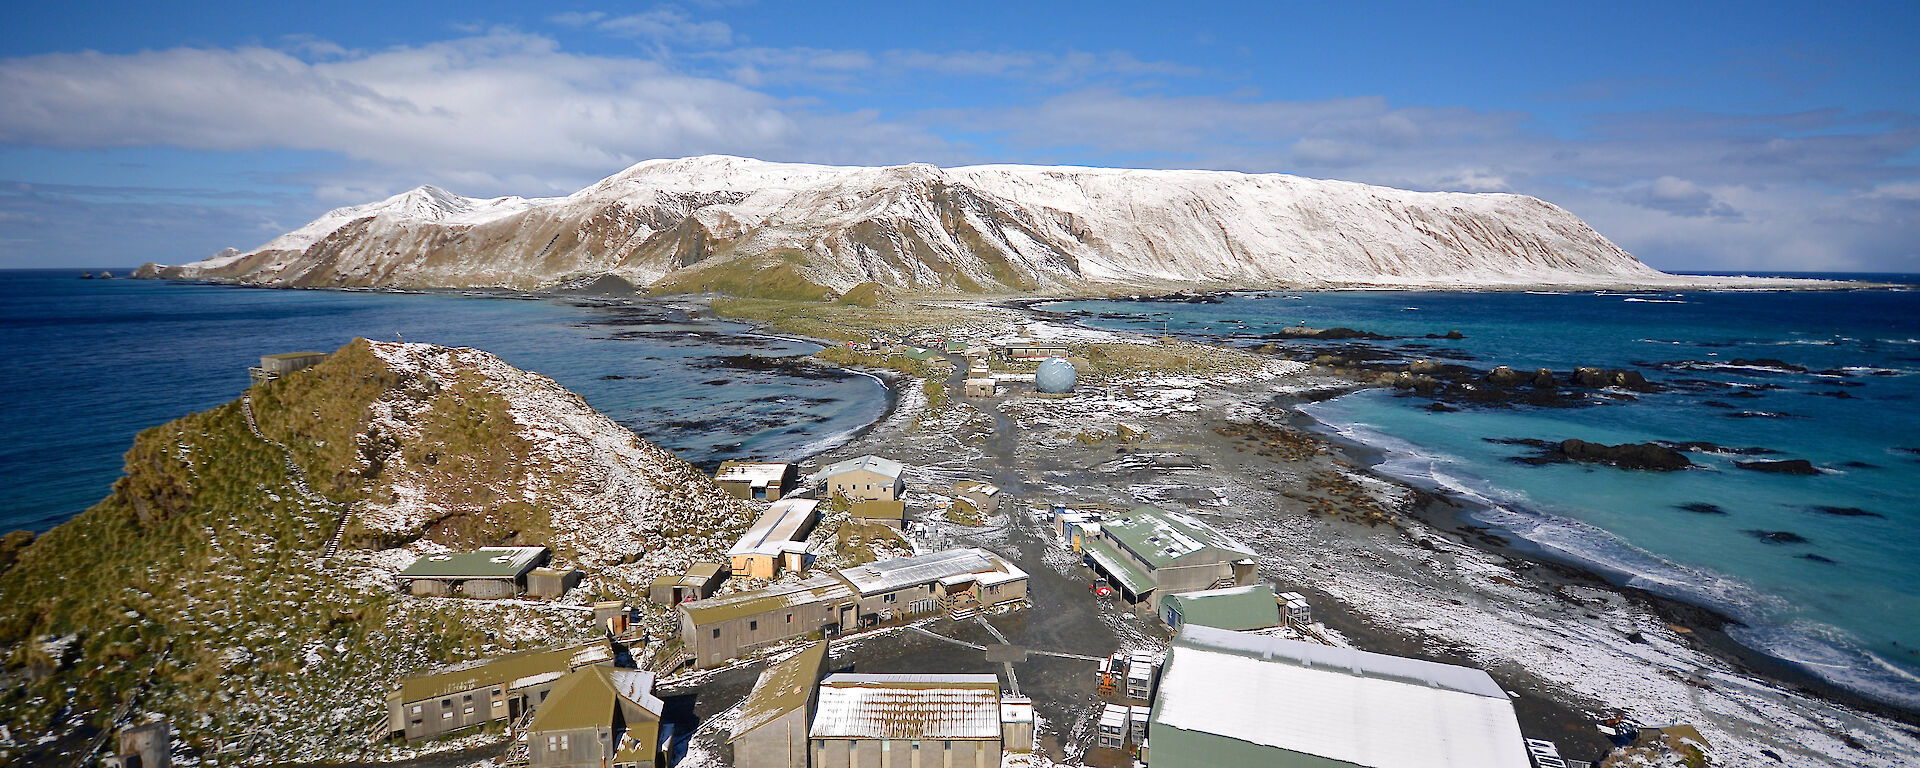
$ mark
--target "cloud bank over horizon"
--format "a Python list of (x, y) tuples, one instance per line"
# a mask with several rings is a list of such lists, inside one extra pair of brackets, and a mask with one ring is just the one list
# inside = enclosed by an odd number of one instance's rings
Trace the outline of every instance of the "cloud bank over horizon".
[(1920, 271), (1920, 115), (1895, 109), (1805, 108), (1786, 98), (1777, 112), (1661, 105), (1609, 96), (1645, 85), (1573, 83), (1535, 108), (1419, 100), (1376, 94), (1281, 96), (1223, 62), (1152, 57), (1125, 50), (779, 46), (692, 11), (662, 5), (638, 14), (570, 10), (524, 26), (468, 27), (412, 42), (366, 48), (308, 35), (230, 46), (170, 46), (115, 52), (62, 49), (0, 59), (0, 267), (116, 265), (195, 260), (226, 246), (250, 248), (335, 206), (365, 203), (426, 182), (474, 197), (564, 195), (639, 161), (706, 153), (832, 165), (1030, 163), (1279, 172), (1416, 189), (1530, 194), (1565, 207), (1653, 266), (1666, 269)]

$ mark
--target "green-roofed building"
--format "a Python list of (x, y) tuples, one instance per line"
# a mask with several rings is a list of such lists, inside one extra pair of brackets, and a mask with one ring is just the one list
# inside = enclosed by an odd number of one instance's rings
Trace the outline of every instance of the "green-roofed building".
[(654, 675), (650, 672), (601, 664), (576, 669), (558, 680), (527, 728), (529, 764), (540, 768), (652, 768), (660, 764), (659, 734), (663, 702), (652, 693)]
[(388, 697), (390, 731), (412, 741), (436, 736), (498, 720), (512, 720), (539, 703), (560, 677), (573, 668), (611, 660), (611, 651), (606, 645), (589, 645), (518, 653), (405, 679)]
[(823, 640), (811, 643), (798, 653), (764, 671), (743, 704), (733, 726), (731, 740), (736, 766), (808, 768), (808, 730), (816, 704), (819, 679), (825, 674), (829, 643)]
[(1171, 630), (1177, 632), (1188, 624), (1235, 631), (1246, 631), (1280, 626), (1280, 612), (1275, 594), (1265, 585), (1245, 586), (1165, 595), (1161, 600), (1159, 614)]
[(1189, 515), (1142, 506), (1123, 514), (1102, 519), (1098, 536), (1085, 544), (1083, 551), (1087, 562), (1118, 588), (1123, 599), (1135, 604), (1148, 603), (1158, 613), (1160, 598), (1169, 594), (1247, 585), (1257, 577), (1254, 552), (1212, 526)]
[(486, 599), (510, 598), (520, 594), (526, 587), (529, 572), (549, 561), (551, 554), (546, 547), (488, 547), (469, 552), (452, 552), (431, 554), (420, 557), (397, 575), (396, 580), (401, 590), (419, 596), (461, 596)]

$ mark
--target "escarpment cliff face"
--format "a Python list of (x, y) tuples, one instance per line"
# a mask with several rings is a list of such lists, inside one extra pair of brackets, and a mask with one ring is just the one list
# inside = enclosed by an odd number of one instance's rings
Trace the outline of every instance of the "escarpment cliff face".
[(339, 209), (249, 252), (231, 251), (186, 266), (144, 266), (141, 275), (280, 286), (540, 289), (612, 276), (655, 292), (721, 292), (806, 296), (843, 291), (862, 282), (930, 292), (1085, 292), (1155, 286), (1237, 287), (1347, 285), (1462, 287), (1513, 285), (1661, 285), (1681, 280), (1649, 268), (1561, 208), (1534, 198), (1507, 194), (1427, 193), (1274, 174), (991, 165), (945, 169), (920, 164), (873, 168), (771, 163), (732, 157), (711, 156), (643, 162), (565, 198), (474, 200), (425, 186), (373, 204)]

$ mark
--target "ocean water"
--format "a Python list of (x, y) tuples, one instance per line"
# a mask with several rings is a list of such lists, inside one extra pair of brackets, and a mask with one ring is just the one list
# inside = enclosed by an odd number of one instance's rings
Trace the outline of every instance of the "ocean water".
[(767, 362), (767, 358), (802, 356), (818, 350), (813, 344), (745, 334), (744, 325), (694, 321), (661, 305), (593, 306), (591, 300), (503, 298), (462, 295), (259, 289), (132, 280), (79, 280), (76, 271), (0, 271), (0, 369), (10, 390), (0, 406), (0, 530), (51, 528), (101, 499), (121, 472), (122, 456), (140, 430), (235, 399), (249, 385), (247, 370), (262, 354), (309, 349), (331, 351), (358, 337), (472, 347), (491, 352), (518, 367), (548, 375), (641, 436), (703, 467), (737, 457), (798, 458), (843, 441), (885, 412), (885, 386), (869, 376)]
[[(1052, 303), (1097, 327), (1168, 332), (1253, 347), (1286, 326), (1346, 326), (1409, 339), (1368, 343), (1408, 360), (1451, 356), (1482, 370), (1502, 363), (1523, 371), (1546, 366), (1564, 374), (1575, 366), (1637, 367), (1666, 391), (1584, 408), (1476, 407), (1441, 414), (1424, 409), (1431, 400), (1374, 389), (1302, 407), (1329, 428), (1387, 451), (1381, 470), (1422, 486), (1451, 490), (1488, 506), (1476, 516), (1554, 556), (1581, 562), (1637, 587), (1715, 608), (1745, 623), (1734, 638), (1855, 691), (1910, 708), (1920, 706), (1920, 291), (1920, 275), (1843, 276), (1903, 284), (1893, 289), (1805, 292), (1562, 293), (1353, 291), (1232, 295), (1219, 304), (1109, 301)], [(1610, 444), (1662, 440), (1777, 451), (1769, 456), (1688, 455), (1701, 468), (1665, 473), (1576, 464), (1534, 465), (1513, 461), (1533, 449), (1490, 441), (1509, 438), (1579, 439)], [(1817, 477), (1770, 474), (1736, 468), (1734, 460), (1807, 458), (1822, 469)], [(1780, 361), (1788, 367), (1737, 365), (1736, 359)], [(1805, 539), (1796, 543), (1761, 536), (1780, 531)], [(1280, 342), (1306, 349), (1345, 342)], [(1461, 330), (1460, 341), (1426, 337)]]

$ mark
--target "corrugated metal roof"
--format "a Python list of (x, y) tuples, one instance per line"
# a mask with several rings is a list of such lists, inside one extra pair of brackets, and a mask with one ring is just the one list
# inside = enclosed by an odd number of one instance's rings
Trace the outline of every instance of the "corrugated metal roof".
[(851, 597), (853, 592), (847, 585), (831, 575), (821, 575), (798, 582), (777, 585), (721, 598), (714, 598), (680, 604), (680, 609), (688, 615), (696, 626), (810, 603), (834, 601)]
[(533, 563), (549, 551), (544, 547), (488, 547), (469, 552), (451, 552), (425, 555), (417, 559), (398, 575), (403, 578), (514, 578), (532, 568)]
[(1106, 541), (1094, 540), (1086, 544), (1084, 551), (1109, 575), (1137, 597), (1155, 589), (1155, 583), (1151, 577), (1114, 549)]
[(1195, 625), (1230, 630), (1249, 630), (1279, 626), (1279, 606), (1271, 589), (1264, 585), (1249, 586), (1189, 592), (1163, 596), (1162, 612), (1177, 611), (1182, 625)]
[(778, 556), (784, 543), (794, 541), (812, 520), (818, 501), (811, 499), (782, 499), (773, 503), (769, 508), (728, 552), (728, 556), (753, 555)]
[(812, 738), (955, 739), (998, 739), (1001, 733), (998, 679), (993, 675), (857, 675), (839, 674), (828, 676), (821, 684), (816, 714), (809, 733)]
[(785, 463), (767, 463), (724, 461), (718, 468), (715, 475), (715, 482), (747, 482), (753, 485), (763, 486), (777, 484), (783, 479), (789, 465)]
[(1255, 557), (1253, 551), (1210, 525), (1191, 516), (1150, 507), (1141, 507), (1119, 516), (1105, 518), (1101, 529), (1155, 568), (1175, 564), (1184, 557), (1212, 548), (1241, 557)]
[(571, 661), (581, 652), (582, 647), (568, 647), (558, 649), (516, 653), (482, 662), (467, 664), (427, 675), (403, 679), (399, 688), (402, 702), (410, 702), (437, 697), (460, 691), (496, 685), (504, 685), (524, 679), (550, 674), (557, 676), (568, 669)]
[(760, 675), (732, 727), (732, 738), (736, 739), (754, 729), (786, 713), (805, 706), (809, 700), (827, 656), (828, 644), (825, 640), (812, 643), (793, 656), (769, 668)]
[(1203, 734), (1374, 768), (1527, 768), (1529, 763), (1512, 705), (1500, 687), (1481, 670), (1189, 625), (1176, 639), (1162, 679), (1151, 719), (1158, 743), (1165, 728)]
[(1009, 573), (1017, 569), (996, 556), (977, 548), (963, 548), (876, 562), (840, 571), (840, 577), (865, 596), (892, 591), (913, 585), (937, 582), (950, 577), (987, 573)]
[(865, 470), (896, 479), (900, 477), (904, 469), (902, 462), (873, 455), (866, 455), (860, 457), (828, 465), (818, 473), (818, 477), (825, 479), (846, 472), (857, 470)]

